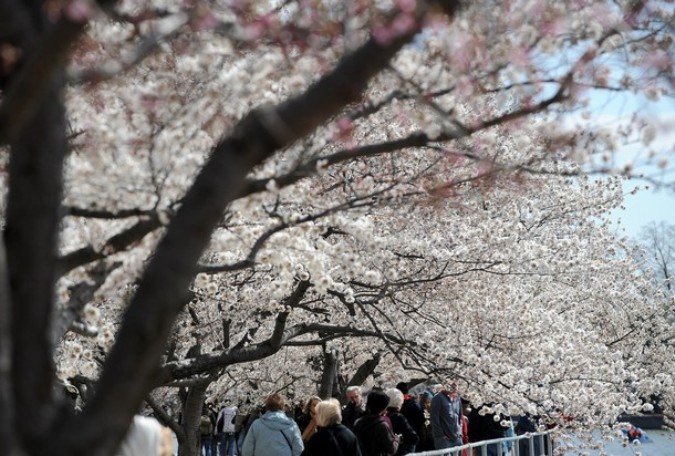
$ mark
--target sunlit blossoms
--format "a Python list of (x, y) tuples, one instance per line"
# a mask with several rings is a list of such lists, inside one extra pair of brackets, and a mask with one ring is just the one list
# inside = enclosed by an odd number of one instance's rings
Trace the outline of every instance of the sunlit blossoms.
[[(605, 128), (593, 133), (589, 124), (580, 130), (556, 128), (563, 112), (583, 106), (587, 92), (612, 87), (617, 77), (625, 90), (658, 86), (657, 72), (647, 87), (618, 65), (593, 68), (595, 60), (625, 55), (625, 45), (614, 30), (630, 33), (621, 7), (590, 2), (569, 12), (564, 5), (530, 2), (491, 8), (472, 3), (452, 25), (433, 22), (367, 90), (362, 105), (261, 165), (250, 177), (262, 186), (231, 204), (203, 257), (204, 270), (193, 281), (191, 311), (179, 320), (174, 335), (178, 357), (196, 343), (203, 353), (226, 348), (224, 338), (251, 343), (272, 333), (276, 314), (290, 312), (286, 325), (320, 323), (372, 332), (369, 337), (334, 342), (347, 360), (351, 350), (389, 350), (395, 334), (398, 353), (385, 368), (405, 377), (401, 367), (465, 379), (467, 395), (477, 401), (500, 401), (516, 407), (554, 405), (573, 415), (612, 416), (664, 385), (658, 381), (641, 388), (645, 371), (631, 373), (630, 363), (645, 363), (620, 350), (624, 330), (641, 347), (634, 315), (645, 316), (644, 332), (657, 318), (658, 297), (647, 298), (648, 278), (636, 276), (626, 247), (608, 230), (601, 217), (622, 202), (620, 181), (551, 177), (582, 170), (566, 160), (616, 150), (617, 133)], [(77, 151), (69, 159), (67, 205), (105, 210), (112, 216), (132, 208), (150, 215), (159, 210), (170, 215), (216, 140), (253, 105), (276, 102), (305, 87), (343, 54), (346, 36), (327, 41), (330, 19), (312, 23), (293, 4), (268, 14), (263, 3), (182, 11), (178, 4), (163, 5), (169, 15), (143, 22), (143, 33), (179, 33), (168, 44), (120, 77), (67, 92)], [(108, 322), (115, 324), (113, 303), (121, 308), (154, 245), (151, 234), (118, 254), (109, 237), (133, 228), (136, 221), (67, 220), (64, 251), (89, 243), (108, 260), (124, 263), (96, 293)], [(97, 22), (77, 55), (78, 66), (91, 65), (106, 54), (122, 55), (135, 39), (132, 24)], [(380, 8), (341, 11), (356, 25), (349, 40), (358, 40), (370, 23), (381, 41), (404, 25), (380, 26)], [(311, 284), (303, 305), (288, 307), (282, 303), (299, 281)], [(70, 373), (79, 359), (65, 344), (61, 361)], [(652, 42), (636, 41), (632, 52), (666, 44), (656, 31)], [(654, 140), (656, 129), (648, 125), (640, 134), (645, 145)], [(293, 26), (309, 35), (308, 46), (299, 46)], [(121, 6), (128, 16), (141, 13), (136, 5)], [(368, 145), (379, 145), (383, 152), (370, 156)], [(296, 181), (300, 169), (316, 176)], [(233, 33), (213, 34), (229, 23)], [(526, 120), (528, 111), (550, 114)], [(293, 348), (301, 359), (312, 350)], [(603, 22), (591, 21), (601, 10)], [(224, 320), (230, 334), (221, 334)]]
[[(0, 156), (10, 282), (14, 319), (54, 344), (15, 350), (11, 356), (30, 359), (25, 368), (79, 391), (80, 415), (59, 416), (44, 384), (39, 395), (0, 374), (0, 392), (10, 383), (17, 397), (38, 397), (39, 425), (24, 426), (19, 413), (20, 442), (48, 442), (53, 455), (81, 454), (67, 432), (87, 425), (111, 453), (143, 400), (158, 413), (182, 413), (185, 420), (173, 426), (184, 448), (191, 448), (202, 401), (247, 400), (254, 403), (267, 392), (281, 390), (298, 399), (315, 392), (330, 396), (350, 383), (387, 386), (412, 378), (458, 382), (464, 397), (494, 413), (536, 412), (562, 424), (611, 425), (622, 412), (649, 412), (656, 404), (674, 416), (672, 299), (656, 285), (631, 244), (612, 229), (607, 216), (624, 202), (626, 177), (636, 175), (644, 165), (668, 168), (664, 123), (642, 108), (672, 94), (672, 10), (660, 2), (430, 1), (193, 1), (47, 2), (37, 12), (10, 0), (0, 3), (0, 15), (19, 25), (32, 14), (63, 24), (64, 41), (51, 38), (55, 57), (44, 60), (27, 36), (40, 30), (0, 32), (0, 137), (10, 153)], [(40, 79), (23, 52), (57, 76)], [(622, 100), (623, 112), (599, 115), (596, 108)], [(637, 158), (616, 158), (629, 147), (641, 147)], [(21, 81), (50, 85), (42, 90), (23, 90)], [(104, 435), (96, 429), (103, 415), (111, 424)], [(27, 187), (17, 175), (36, 180)], [(37, 315), (50, 321), (28, 322)]]

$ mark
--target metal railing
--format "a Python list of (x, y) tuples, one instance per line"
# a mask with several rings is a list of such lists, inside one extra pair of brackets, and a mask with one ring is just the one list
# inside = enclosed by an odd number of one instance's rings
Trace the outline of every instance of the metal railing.
[[(463, 456), (463, 450), (468, 450), (467, 456), (552, 456), (553, 452), (553, 442), (551, 436), (551, 431), (534, 433), (527, 433), (522, 435), (482, 441), (467, 444), (460, 446), (445, 449), (428, 451), (416, 453), (411, 453), (407, 456)], [(503, 449), (506, 445), (507, 449)]]

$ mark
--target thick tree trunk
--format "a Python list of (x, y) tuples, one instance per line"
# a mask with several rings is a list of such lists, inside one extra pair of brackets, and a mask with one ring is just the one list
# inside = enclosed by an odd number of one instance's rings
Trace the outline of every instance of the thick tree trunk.
[(323, 370), (319, 391), (319, 395), (323, 400), (332, 397), (336, 384), (336, 380), (338, 368), (338, 357), (334, 349), (330, 351), (324, 351), (323, 356), (324, 357)]
[(339, 392), (339, 398), (340, 402), (346, 405), (347, 401), (345, 391), (347, 386), (361, 386), (365, 382), (369, 375), (373, 374), (375, 369), (381, 360), (381, 355), (378, 351), (372, 358), (367, 360), (359, 366), (353, 376), (347, 381), (344, 389)]
[(185, 437), (185, 440), (180, 444), (179, 451), (179, 456), (199, 456), (200, 452), (200, 444), (199, 425), (206, 394), (210, 381), (201, 382), (194, 386), (189, 387), (187, 396), (183, 406), (183, 418), (181, 423)]
[(62, 164), (67, 146), (65, 135), (65, 112), (61, 101), (59, 76), (55, 78), (46, 101), (11, 142), (9, 190), (5, 232), (9, 279), (12, 301), (11, 330), (12, 338), (12, 391), (15, 407), (16, 431), (25, 444), (36, 450), (49, 443), (43, 441), (56, 417), (53, 394), (54, 370), (51, 336), (52, 311), (54, 298), (55, 264), (62, 182)]

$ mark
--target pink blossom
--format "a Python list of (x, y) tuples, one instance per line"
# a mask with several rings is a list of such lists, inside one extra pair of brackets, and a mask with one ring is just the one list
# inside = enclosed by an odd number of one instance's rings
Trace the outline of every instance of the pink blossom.
[(398, 36), (404, 35), (414, 31), (417, 22), (413, 14), (405, 13), (407, 14), (400, 14), (396, 17), (391, 26), (395, 31)]
[(659, 50), (646, 56), (643, 62), (644, 66), (648, 68), (653, 68), (659, 70), (666, 70), (673, 67), (673, 59), (671, 55), (661, 50)]
[(198, 31), (202, 31), (211, 30), (215, 29), (218, 25), (219, 21), (215, 15), (211, 12), (206, 12), (208, 13), (202, 15), (196, 19), (193, 23), (194, 29)]
[(64, 17), (75, 23), (85, 23), (94, 16), (95, 11), (90, 1), (85, 0), (72, 0), (65, 5), (62, 10), (63, 16)]
[(340, 132), (343, 133), (353, 130), (354, 126), (352, 120), (348, 117), (344, 116), (339, 119), (337, 123)]
[(510, 62), (519, 67), (526, 67), (530, 62), (530, 55), (528, 50), (524, 48), (520, 47), (514, 47), (509, 49), (508, 58)]
[(266, 28), (264, 23), (260, 21), (256, 21), (247, 25), (243, 28), (244, 34), (247, 40), (251, 40), (251, 41), (259, 39), (264, 36)]
[(592, 17), (600, 24), (604, 27), (609, 27), (615, 25), (616, 17), (613, 10), (606, 4), (597, 4), (592, 7)]
[(390, 25), (381, 25), (374, 28), (373, 35), (375, 41), (382, 45), (389, 45), (394, 39), (412, 32), (417, 28), (417, 21), (414, 15), (409, 13), (402, 13), (397, 15)]
[(540, 29), (543, 34), (547, 36), (556, 36), (562, 34), (566, 30), (567, 26), (567, 19), (562, 17), (556, 17), (555, 19), (545, 22), (541, 24)]
[(405, 13), (412, 13), (415, 11), (417, 3), (416, 0), (397, 0), (397, 5), (400, 10)]
[(373, 37), (376, 42), (381, 45), (385, 46), (389, 44), (394, 40), (396, 36), (390, 28), (385, 26), (377, 26), (373, 31)]
[(463, 76), (458, 79), (456, 86), (457, 93), (463, 98), (468, 97), (472, 95), (474, 91), (474, 85), (471, 79), (467, 76)]

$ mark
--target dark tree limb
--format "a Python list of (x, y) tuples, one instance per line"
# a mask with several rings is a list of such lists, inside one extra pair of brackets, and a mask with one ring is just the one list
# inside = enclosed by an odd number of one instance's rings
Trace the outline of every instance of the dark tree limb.
[(382, 356), (382, 352), (376, 352), (371, 358), (367, 360), (358, 367), (355, 373), (352, 377), (347, 384), (348, 386), (353, 385), (357, 385), (359, 386), (363, 384), (369, 376), (373, 374), (376, 368), (379, 364), (381, 360)]
[(85, 305), (90, 302), (96, 292), (101, 286), (111, 272), (123, 264), (119, 262), (115, 262), (110, 265), (102, 263), (96, 266), (89, 271), (91, 282), (85, 282), (76, 284), (70, 287), (71, 297), (59, 314), (53, 325), (52, 336), (53, 343), (57, 343), (71, 327), (74, 322), (78, 319)]
[(0, 448), (6, 448), (9, 454), (14, 454), (15, 437), (13, 429), (14, 423), (14, 400), (12, 392), (12, 344), (10, 336), (11, 322), (10, 290), (8, 280), (8, 271), (4, 240), (0, 236)]
[(115, 211), (111, 211), (103, 209), (76, 207), (78, 206), (64, 206), (63, 211), (64, 215), (79, 217), (101, 219), (119, 219), (133, 217), (156, 217), (157, 211), (150, 209), (132, 208)]
[(45, 89), (44, 103), (30, 111), (31, 115), (23, 120), (20, 128), (13, 129), (10, 144), (10, 168), (6, 226), (4, 234), (6, 245), (12, 303), (13, 375), (13, 394), (15, 401), (16, 431), (28, 448), (40, 445), (53, 419), (52, 383), (54, 376), (50, 333), (55, 277), (59, 209), (62, 191), (62, 165), (67, 149), (65, 112), (61, 100), (62, 80), (54, 75)]
[(181, 425), (183, 429), (181, 433), (184, 438), (183, 442), (179, 440), (180, 449), (180, 455), (185, 455), (194, 454), (191, 449), (199, 447), (200, 438), (199, 431), (199, 424), (207, 389), (213, 379), (207, 378), (189, 387), (187, 393), (183, 406)]
[(34, 47), (36, 42), (40, 36), (37, 29), (37, 25), (34, 21), (30, 12), (22, 2), (14, 0), (0, 0), (0, 45), (5, 46), (6, 55), (0, 56), (0, 91), (4, 92), (24, 60), (27, 52)]
[(149, 395), (145, 400), (148, 405), (153, 411), (154, 416), (164, 425), (168, 427), (175, 433), (177, 438), (179, 442), (185, 441), (185, 433), (182, 426), (168, 413), (164, 409), (153, 397)]
[[(283, 312), (277, 316), (274, 336), (260, 342), (244, 346), (236, 346), (229, 350), (204, 354), (191, 359), (170, 363), (163, 366), (159, 378), (163, 385), (181, 379), (197, 375), (234, 364), (249, 362), (265, 358), (272, 355), (284, 346), (291, 345), (299, 345), (292, 343), (295, 338), (311, 333), (331, 334), (335, 337), (371, 337), (389, 341), (401, 345), (407, 342), (393, 335), (377, 331), (356, 329), (352, 327), (317, 323), (309, 324), (298, 324), (285, 328), (287, 317)], [(326, 339), (311, 341), (311, 345), (322, 345)]]
[(63, 275), (75, 268), (97, 260), (101, 260), (114, 253), (121, 251), (139, 241), (145, 236), (162, 226), (158, 217), (155, 213), (153, 216), (139, 220), (132, 226), (111, 237), (101, 249), (95, 249), (91, 246), (87, 246), (66, 254), (59, 259), (58, 264), (58, 271), (59, 275)]
[(336, 385), (336, 381), (338, 369), (338, 358), (336, 352), (333, 350), (326, 350), (324, 346), (323, 357), (323, 368), (319, 390), (319, 396), (323, 399), (327, 399), (331, 398)]

